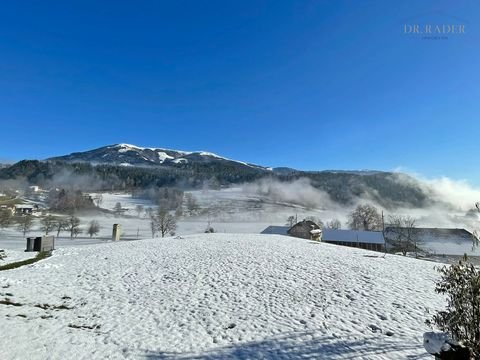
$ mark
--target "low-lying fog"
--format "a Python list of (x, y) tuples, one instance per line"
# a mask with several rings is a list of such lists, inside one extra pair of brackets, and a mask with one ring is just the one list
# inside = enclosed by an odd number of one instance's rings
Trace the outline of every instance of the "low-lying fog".
[[(464, 181), (455, 181), (447, 178), (427, 179), (416, 176), (420, 184), (436, 201), (451, 204), (419, 209), (404, 208), (386, 209), (372, 201), (372, 197), (357, 198), (350, 206), (341, 205), (332, 201), (328, 195), (312, 186), (309, 179), (301, 179), (287, 183), (273, 180), (264, 180), (224, 189), (216, 190), (206, 188), (202, 190), (186, 191), (195, 197), (200, 209), (194, 215), (184, 210), (184, 215), (179, 218), (176, 234), (181, 235), (202, 232), (210, 225), (216, 232), (239, 233), (258, 233), (270, 225), (285, 225), (289, 216), (296, 216), (299, 221), (308, 216), (312, 216), (325, 222), (335, 219), (341, 220), (342, 228), (346, 228), (349, 214), (357, 205), (369, 203), (384, 212), (386, 222), (391, 214), (409, 215), (417, 218), (417, 227), (464, 228), (472, 231), (480, 228), (480, 223), (477, 212), (472, 210), (467, 217), (468, 210), (475, 209), (475, 202), (480, 200), (480, 191)], [(146, 209), (156, 207), (149, 201), (135, 198), (125, 193), (103, 193), (103, 200), (100, 207), (111, 211), (119, 201), (125, 210), (123, 216), (115, 217), (112, 213), (108, 213), (78, 214), (81, 219), (84, 233), (74, 240), (68, 239), (66, 233), (61, 234), (64, 238), (59, 240), (65, 245), (87, 242), (103, 241), (110, 238), (113, 223), (121, 223), (125, 238), (151, 238), (150, 223), (145, 213), (138, 214), (135, 207), (140, 204)], [(23, 236), (13, 228), (1, 230), (0, 247), (23, 246)], [(100, 222), (101, 230), (97, 238), (90, 240), (85, 233), (88, 222), (94, 219)], [(29, 236), (38, 235), (39, 224)], [(404, 181), (412, 181), (410, 177)]]

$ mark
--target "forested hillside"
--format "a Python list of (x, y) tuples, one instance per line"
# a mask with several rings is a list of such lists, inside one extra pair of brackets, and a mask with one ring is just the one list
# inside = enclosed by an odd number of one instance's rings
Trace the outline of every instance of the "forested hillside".
[(196, 189), (204, 187), (216, 188), (252, 182), (262, 179), (273, 179), (283, 182), (289, 182), (303, 178), (310, 179), (312, 186), (327, 193), (333, 201), (342, 204), (349, 204), (359, 198), (369, 199), (385, 207), (405, 206), (424, 207), (431, 203), (427, 192), (412, 178), (404, 182), (406, 176), (387, 172), (342, 172), (334, 171), (308, 172), (292, 170), (288, 171), (271, 171), (260, 168), (240, 166), (233, 162), (187, 163), (149, 167), (108, 165), (104, 164), (94, 165), (85, 162), (79, 163), (70, 163), (62, 161), (47, 161), (25, 160), (0, 170), (0, 180), (16, 180), (25, 183), (38, 185), (45, 188), (57, 187), (77, 189), (88, 191), (134, 190), (168, 186), (184, 189)]

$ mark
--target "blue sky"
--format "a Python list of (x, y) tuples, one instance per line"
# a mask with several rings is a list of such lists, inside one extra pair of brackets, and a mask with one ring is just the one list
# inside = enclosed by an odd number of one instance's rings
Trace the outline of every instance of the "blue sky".
[[(444, 175), (480, 184), (480, 169), (477, 165), (480, 152), (480, 47), (480, 4), (475, 1), (211, 1), (140, 1), (60, 1), (10, 2), (3, 4), (0, 17), (0, 120), (3, 137), (0, 146), (0, 159), (13, 161), (28, 158), (42, 158), (123, 142), (143, 146), (210, 151), (232, 158), (270, 166), (288, 166), (303, 169), (372, 169), (389, 170), (401, 167), (432, 177)], [(466, 33), (443, 40), (430, 40), (404, 33), (404, 23), (465, 24)]]

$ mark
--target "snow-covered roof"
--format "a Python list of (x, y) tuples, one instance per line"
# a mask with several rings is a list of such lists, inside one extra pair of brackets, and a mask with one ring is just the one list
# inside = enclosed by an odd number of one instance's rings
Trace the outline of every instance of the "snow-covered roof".
[[(459, 228), (423, 228), (419, 227), (413, 229), (415, 236), (417, 236), (420, 241), (462, 241), (466, 240), (470, 242), (472, 238), (472, 233), (465, 229)], [(401, 229), (403, 228), (387, 227), (385, 230), (385, 237), (393, 239), (396, 237), (397, 229)]]
[(20, 204), (22, 205), (18, 204), (20, 205), (15, 205), (15, 208), (18, 209), (31, 209), (29, 208), (33, 209), (34, 206), (32, 205), (28, 205)]
[(288, 235), (287, 232), (289, 228), (288, 226), (269, 226), (260, 233), (263, 234), (269, 234), (284, 235)]
[(293, 225), (289, 230), (289, 232), (294, 229), (297, 228), (304, 228), (308, 230), (309, 231), (320, 228), (316, 223), (310, 220), (305, 220), (305, 219)]
[(360, 243), (383, 244), (385, 243), (384, 238), (382, 232), (376, 231), (367, 231), (347, 230), (323, 229), (322, 241), (327, 242), (331, 241), (334, 242), (340, 241), (345, 242)]

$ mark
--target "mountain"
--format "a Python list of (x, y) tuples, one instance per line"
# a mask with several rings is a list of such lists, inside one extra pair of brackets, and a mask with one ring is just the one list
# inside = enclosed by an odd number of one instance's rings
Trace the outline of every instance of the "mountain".
[[(0, 180), (22, 180), (22, 184), (38, 185), (45, 188), (73, 188), (88, 191), (125, 190), (148, 189), (154, 187), (176, 187), (184, 189), (217, 188), (240, 184), (250, 183), (264, 179), (286, 183), (294, 183), (298, 180), (308, 179), (307, 185), (324, 192), (336, 203), (344, 205), (352, 205), (362, 201), (372, 201), (387, 208), (402, 207), (420, 208), (432, 205), (432, 195), (429, 189), (415, 179), (404, 174), (368, 170), (352, 171), (333, 170), (315, 171), (302, 171), (291, 168), (270, 168), (225, 158), (209, 152), (190, 152), (158, 148), (147, 148), (126, 144), (116, 144), (88, 151), (50, 158), (44, 161), (34, 160), (24, 160), (5, 168), (0, 168)], [(267, 192), (273, 191), (270, 187)]]
[(210, 152), (201, 151), (191, 152), (159, 148), (147, 148), (129, 144), (115, 144), (83, 152), (78, 152), (67, 155), (50, 158), (46, 161), (62, 161), (72, 163), (86, 162), (94, 165), (101, 164), (106, 164), (124, 166), (174, 166), (182, 164), (207, 164), (216, 163), (233, 165), (241, 167), (247, 167), (255, 169), (268, 171), (265, 167), (225, 158)]

